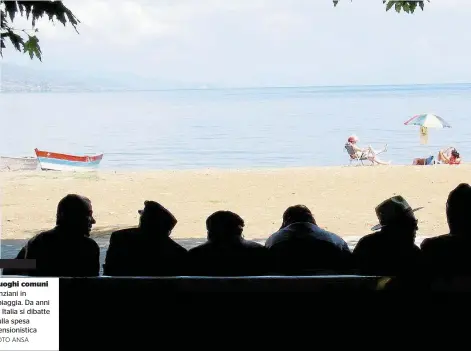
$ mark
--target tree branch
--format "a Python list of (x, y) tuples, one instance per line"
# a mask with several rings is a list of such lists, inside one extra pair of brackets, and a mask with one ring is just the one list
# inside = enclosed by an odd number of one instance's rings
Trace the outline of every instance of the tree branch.
[[(1, 30), (0, 45), (0, 55), (3, 57), (2, 49), (6, 47), (4, 39), (9, 38), (14, 48), (19, 51), (24, 53), (28, 53), (32, 60), (35, 56), (41, 61), (42, 53), (39, 44), (39, 40), (36, 35), (30, 35), (26, 29), (19, 30), (12, 27), (9, 23), (13, 23), (18, 13), (22, 16), (31, 21), (32, 27), (31, 31), (38, 32), (36, 25), (37, 21), (45, 16), (53, 23), (57, 20), (65, 26), (68, 23), (72, 25), (75, 31), (79, 34), (77, 27), (80, 22), (78, 18), (60, 1), (8, 1), (0, 0), (1, 17), (0, 26)], [(20, 31), (27, 35), (27, 40), (25, 41), (20, 34), (14, 33)]]

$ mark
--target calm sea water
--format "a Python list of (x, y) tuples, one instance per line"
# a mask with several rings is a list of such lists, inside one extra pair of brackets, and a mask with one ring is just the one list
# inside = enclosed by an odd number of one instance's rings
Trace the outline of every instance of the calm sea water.
[[(378, 148), (387, 142), (390, 148), (383, 158), (397, 164), (409, 164), (414, 157), (427, 156), (450, 144), (456, 146), (466, 162), (471, 154), (471, 84), (456, 85), (284, 88), (96, 93), (50, 93), (0, 94), (2, 131), (0, 141), (0, 155), (32, 155), (35, 147), (52, 151), (68, 153), (105, 153), (101, 167), (105, 169), (177, 169), (200, 168), (241, 168), (342, 165), (349, 163), (343, 146), (349, 134), (356, 133), (360, 138), (360, 144)], [(436, 113), (448, 121), (453, 129), (432, 130), (427, 147), (420, 145), (418, 127), (402, 125), (411, 115), (424, 112)]]

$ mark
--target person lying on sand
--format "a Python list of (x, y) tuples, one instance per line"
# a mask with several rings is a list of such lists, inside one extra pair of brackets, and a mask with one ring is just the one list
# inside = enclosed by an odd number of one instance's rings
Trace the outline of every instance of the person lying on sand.
[(375, 150), (370, 146), (364, 148), (360, 148), (357, 144), (359, 138), (355, 135), (353, 135), (348, 138), (347, 143), (351, 146), (355, 153), (358, 158), (363, 159), (367, 159), (374, 164), (387, 165), (391, 162), (385, 162), (380, 160), (377, 155), (387, 151), (387, 143), (382, 150)]
[(461, 160), (459, 152), (453, 147), (449, 147), (446, 149), (440, 150), (438, 154), (438, 161), (441, 163), (453, 165), (457, 165), (461, 163)]
[(413, 159), (413, 165), (432, 165), (436, 163), (436, 161), (434, 161), (434, 157), (432, 156), (430, 156), (426, 158), (417, 158)]

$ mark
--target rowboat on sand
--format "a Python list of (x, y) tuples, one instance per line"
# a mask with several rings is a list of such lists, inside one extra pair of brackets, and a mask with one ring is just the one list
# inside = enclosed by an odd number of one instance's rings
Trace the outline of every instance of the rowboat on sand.
[(70, 171), (83, 172), (96, 170), (100, 163), (103, 157), (103, 153), (99, 154), (79, 156), (46, 151), (38, 150), (36, 147), (35, 151), (40, 167), (43, 170)]
[(16, 157), (0, 156), (0, 171), (23, 171), (36, 170), (38, 167), (38, 159), (35, 157)]

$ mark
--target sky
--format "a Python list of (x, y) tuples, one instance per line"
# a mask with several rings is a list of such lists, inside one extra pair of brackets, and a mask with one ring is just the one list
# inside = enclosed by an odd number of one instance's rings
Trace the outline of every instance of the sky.
[[(85, 76), (97, 76), (144, 77), (161, 81), (207, 85), (211, 87), (304, 86), (343, 85), (453, 83), (471, 82), (471, 37), (468, 33), (471, 14), (471, 0), (433, 0), (425, 6), (425, 12), (418, 9), (414, 15), (392, 11), (386, 12), (381, 0), (341, 0), (336, 8), (330, 0), (142, 0), (138, 1), (110, 0), (64, 0), (64, 4), (71, 9), (81, 22), (78, 27), (79, 35), (70, 25), (52, 24), (45, 19), (38, 23), (40, 43), (43, 53), (43, 62), (31, 61), (28, 56), (16, 52), (10, 47), (4, 51), (4, 61), (39, 69), (73, 71)], [(14, 22), (15, 27), (29, 28), (27, 22), (20, 20)]]

